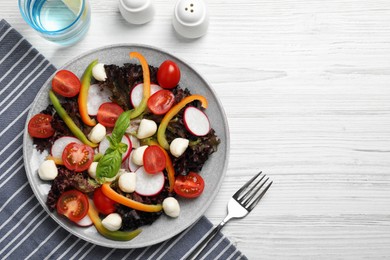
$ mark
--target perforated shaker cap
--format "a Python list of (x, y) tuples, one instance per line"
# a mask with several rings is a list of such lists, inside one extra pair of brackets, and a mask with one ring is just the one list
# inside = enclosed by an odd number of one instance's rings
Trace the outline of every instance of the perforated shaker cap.
[(206, 4), (201, 0), (178, 0), (174, 10), (173, 25), (175, 29), (178, 33), (184, 37), (189, 38), (197, 38), (203, 36), (207, 32), (209, 21), (208, 13)]

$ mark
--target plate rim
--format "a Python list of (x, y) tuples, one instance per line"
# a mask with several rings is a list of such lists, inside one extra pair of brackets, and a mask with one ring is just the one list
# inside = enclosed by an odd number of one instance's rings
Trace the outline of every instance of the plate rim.
[(174, 58), (187, 66), (207, 85), (208, 89), (214, 97), (217, 107), (221, 110), (222, 116), (223, 126), (225, 130), (226, 138), (224, 161), (222, 169), (221, 175), (216, 186), (215, 192), (211, 194), (205, 204), (203, 210), (199, 211), (193, 221), (189, 221), (190, 223), (179, 228), (174, 232), (168, 235), (155, 240), (151, 243), (136, 244), (132, 244), (130, 239), (129, 243), (117, 243), (116, 246), (107, 245), (98, 241), (89, 238), (79, 233), (65, 225), (64, 220), (60, 220), (54, 213), (49, 210), (46, 204), (39, 195), (38, 187), (33, 184), (32, 174), (29, 163), (26, 156), (27, 150), (27, 141), (30, 137), (27, 128), (29, 119), (32, 117), (32, 106), (29, 110), (25, 124), (23, 138), (23, 160), (25, 169), (29, 184), (40, 205), (54, 221), (68, 232), (83, 240), (99, 246), (121, 249), (127, 249), (140, 248), (158, 244), (167, 240), (190, 228), (192, 226), (202, 217), (216, 197), (220, 190), (227, 171), (230, 153), (230, 133), (228, 121), (225, 110), (219, 98), (210, 83), (187, 61), (161, 48), (146, 44), (118, 43), (98, 47), (82, 53), (72, 58), (61, 66), (57, 68), (55, 66), (55, 72), (45, 81), (36, 95), (32, 104), (35, 104), (38, 97), (42, 95), (46, 86), (50, 83), (52, 77), (58, 70), (63, 69), (83, 58), (94, 53), (115, 48), (143, 48), (158, 52), (162, 54), (170, 56)]

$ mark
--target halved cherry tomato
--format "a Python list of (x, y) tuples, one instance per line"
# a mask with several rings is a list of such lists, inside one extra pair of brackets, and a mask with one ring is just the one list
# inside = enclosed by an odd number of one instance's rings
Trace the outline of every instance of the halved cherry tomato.
[(57, 202), (57, 212), (65, 216), (72, 221), (77, 222), (86, 216), (88, 212), (89, 204), (88, 197), (83, 193), (77, 190), (70, 190), (63, 193), (60, 197)]
[(204, 181), (202, 177), (198, 174), (194, 172), (189, 172), (187, 176), (181, 175), (176, 177), (175, 183), (174, 190), (178, 195), (187, 198), (195, 198), (199, 196), (200, 196), (204, 189)]
[(28, 132), (32, 137), (41, 138), (47, 138), (52, 136), (55, 132), (51, 125), (52, 117), (51, 115), (43, 114), (38, 114), (33, 117), (30, 120), (28, 124)]
[(84, 144), (73, 143), (69, 143), (64, 149), (62, 156), (62, 160), (66, 168), (70, 169), (68, 170), (73, 170), (77, 172), (81, 172), (87, 170), (92, 163), (94, 158), (94, 153), (93, 149), (89, 146)]
[(80, 91), (81, 85), (81, 83), (79, 79), (75, 74), (70, 71), (66, 70), (59, 70), (55, 75), (52, 81), (52, 87), (53, 91), (62, 96), (67, 97), (73, 97), (77, 95)]
[(96, 188), (93, 195), (93, 200), (94, 204), (99, 212), (105, 215), (108, 215), (116, 211), (116, 210), (115, 206), (116, 202), (107, 197), (102, 191), (101, 188)]
[(160, 172), (164, 170), (166, 165), (166, 159), (165, 154), (159, 146), (155, 145), (151, 145), (146, 148), (143, 157), (144, 168), (146, 172), (153, 174), (154, 173)]
[(180, 74), (181, 76), (180, 70), (177, 64), (174, 62), (170, 60), (165, 60), (160, 66), (157, 73), (157, 79), (159, 84), (162, 88), (171, 89), (177, 86), (180, 80)]
[(118, 118), (124, 111), (118, 104), (111, 102), (106, 102), (101, 105), (98, 110), (97, 117), (98, 122), (103, 125), (107, 127), (114, 127), (115, 123)]
[(148, 100), (148, 107), (150, 111), (154, 114), (158, 115), (162, 115), (166, 113), (173, 105), (175, 100), (175, 97), (173, 93), (169, 90), (163, 90), (165, 89), (158, 91), (151, 96)]

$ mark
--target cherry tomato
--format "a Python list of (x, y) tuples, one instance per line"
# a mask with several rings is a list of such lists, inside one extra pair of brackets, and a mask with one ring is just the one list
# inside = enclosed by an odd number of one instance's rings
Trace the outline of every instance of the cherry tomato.
[(186, 176), (182, 175), (178, 176), (175, 181), (174, 190), (178, 195), (187, 198), (195, 198), (199, 196), (200, 196), (204, 189), (204, 181), (202, 177), (198, 174), (194, 172), (189, 172)]
[(73, 143), (69, 143), (65, 148), (62, 154), (62, 159), (65, 166), (67, 168), (70, 170), (73, 170), (77, 172), (81, 172), (87, 170), (92, 163), (94, 158), (94, 153), (93, 149), (89, 146), (84, 144)]
[(174, 62), (170, 60), (165, 60), (160, 66), (157, 73), (157, 79), (159, 84), (162, 88), (171, 89), (177, 86), (180, 80), (180, 70), (177, 64)]
[(160, 90), (152, 95), (148, 100), (147, 104), (150, 111), (154, 114), (158, 115), (162, 115), (166, 113), (173, 105), (175, 100), (175, 97), (173, 93), (169, 90)]
[(80, 91), (81, 85), (81, 83), (79, 79), (75, 74), (70, 71), (66, 70), (59, 70), (55, 75), (52, 81), (52, 87), (53, 91), (62, 96), (67, 97), (73, 97), (77, 95)]
[(47, 138), (52, 136), (55, 132), (51, 125), (52, 117), (51, 115), (43, 114), (38, 114), (33, 117), (30, 120), (28, 124), (28, 132), (32, 137), (41, 138)]
[(71, 190), (64, 192), (60, 197), (57, 202), (57, 212), (60, 214), (64, 215), (69, 219), (72, 221), (77, 222), (79, 221), (86, 216), (89, 206), (88, 197), (83, 193), (77, 190)]
[(148, 146), (145, 150), (143, 157), (144, 168), (146, 172), (151, 174), (163, 171), (164, 168), (165, 170), (166, 162), (166, 158), (165, 154), (159, 146), (155, 145)]
[(106, 102), (101, 105), (98, 110), (97, 117), (98, 122), (103, 125), (107, 127), (114, 127), (116, 121), (120, 115), (120, 114), (124, 112), (124, 111), (118, 104), (111, 102)]
[(105, 215), (108, 215), (115, 212), (116, 210), (115, 206), (116, 202), (107, 197), (102, 191), (101, 188), (96, 188), (93, 195), (93, 200), (94, 204), (99, 212)]

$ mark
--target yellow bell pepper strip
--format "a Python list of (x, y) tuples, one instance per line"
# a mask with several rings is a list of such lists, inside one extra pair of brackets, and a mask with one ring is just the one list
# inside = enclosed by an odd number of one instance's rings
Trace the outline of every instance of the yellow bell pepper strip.
[(90, 63), (88, 67), (86, 69), (81, 79), (81, 87), (78, 98), (79, 113), (83, 122), (84, 123), (89, 126), (95, 126), (96, 124), (96, 120), (89, 117), (87, 106), (88, 91), (89, 89), (92, 76), (92, 70), (94, 66), (98, 63), (98, 60), (94, 60), (94, 61)]
[(110, 183), (105, 183), (101, 186), (103, 194), (107, 196), (107, 197), (120, 204), (134, 209), (146, 212), (158, 212), (162, 210), (162, 205), (160, 204), (154, 204), (156, 205), (149, 204), (145, 204), (128, 198), (118, 193), (110, 187)]
[(98, 144), (93, 143), (90, 141), (88, 139), (80, 129), (74, 122), (71, 117), (67, 114), (66, 110), (62, 107), (58, 99), (52, 90), (49, 91), (49, 96), (52, 103), (56, 111), (68, 127), (75, 137), (85, 144), (90, 146), (94, 148), (98, 146)]
[(203, 108), (207, 108), (208, 104), (207, 100), (204, 96), (200, 95), (191, 95), (183, 99), (169, 110), (165, 115), (160, 124), (157, 133), (157, 138), (158, 142), (164, 149), (168, 150), (169, 146), (165, 133), (167, 127), (172, 118), (183, 108), (188, 104), (193, 101), (198, 100), (200, 101)]
[[(62, 159), (62, 158), (53, 157), (52, 155), (48, 155), (46, 158), (46, 160), (52, 160), (54, 161), (56, 165), (64, 165)], [(103, 154), (101, 153), (95, 153), (94, 156), (94, 160), (92, 161), (97, 162), (103, 157)]]
[(147, 106), (147, 102), (150, 96), (151, 91), (150, 86), (150, 73), (148, 64), (146, 60), (140, 53), (136, 52), (130, 52), (130, 58), (137, 58), (140, 62), (142, 67), (143, 73), (143, 87), (144, 85), (143, 92), (143, 97), (140, 104), (131, 111), (130, 119), (133, 119), (141, 115), (145, 110)]
[(149, 140), (147, 141), (148, 145), (157, 145), (161, 147), (163, 152), (164, 152), (166, 159), (166, 168), (169, 185), (168, 191), (171, 192), (173, 192), (175, 181), (175, 171), (173, 166), (172, 161), (167, 151), (160, 146), (155, 140)]
[(52, 157), (54, 156), (48, 155), (46, 158), (46, 160), (53, 160), (56, 165), (63, 165), (63, 163), (62, 158)]
[(98, 212), (93, 204), (94, 203), (90, 200), (88, 211), (88, 215), (89, 217), (92, 221), (95, 227), (100, 234), (109, 239), (119, 241), (128, 241), (134, 238), (139, 234), (140, 234), (142, 230), (140, 229), (135, 229), (137, 230), (127, 232), (123, 231), (111, 231), (107, 229), (104, 227), (100, 218)]

